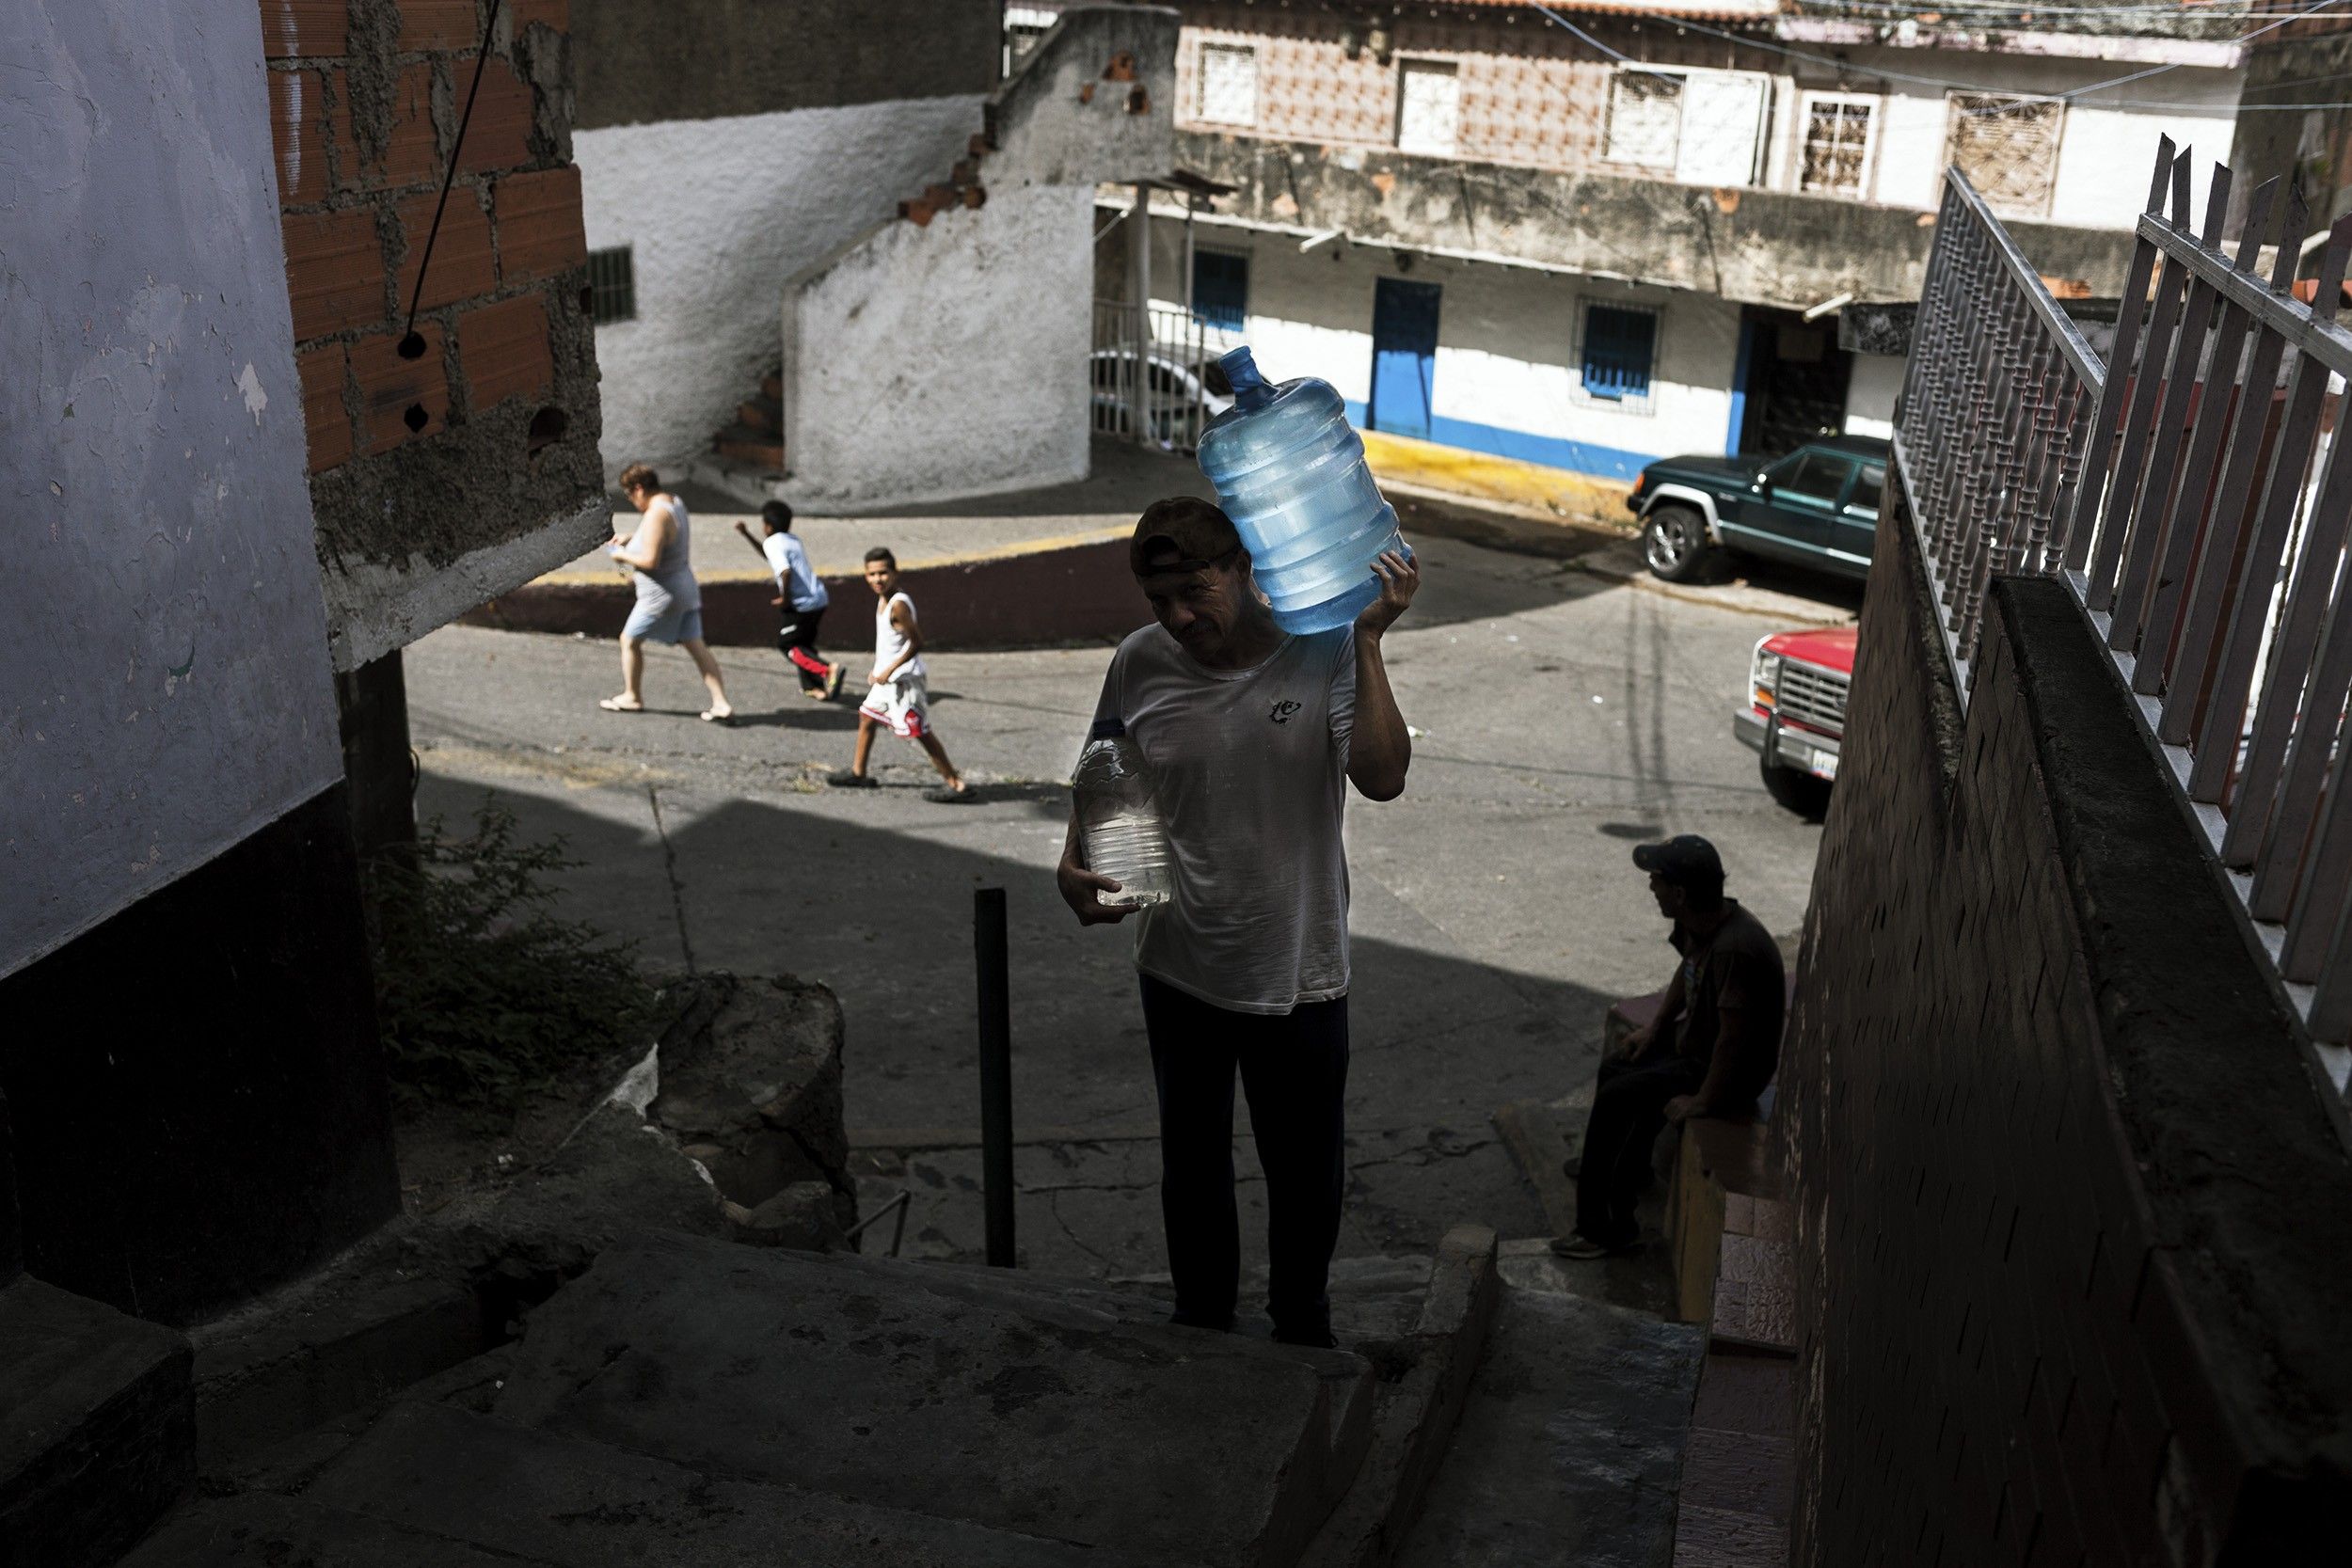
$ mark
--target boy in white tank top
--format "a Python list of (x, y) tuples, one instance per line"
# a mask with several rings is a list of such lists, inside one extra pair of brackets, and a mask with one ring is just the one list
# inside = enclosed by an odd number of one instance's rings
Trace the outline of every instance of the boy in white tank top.
[(864, 577), (877, 597), (876, 651), (868, 692), (859, 710), (860, 723), (851, 767), (830, 774), (828, 783), (838, 787), (874, 787), (867, 767), (877, 728), (885, 725), (900, 737), (916, 741), (928, 754), (945, 783), (923, 792), (926, 800), (940, 803), (961, 803), (974, 799), (930, 726), (928, 704), (927, 669), (921, 657), (923, 642), (913, 599), (898, 588), (898, 565), (891, 550), (878, 546), (866, 554)]

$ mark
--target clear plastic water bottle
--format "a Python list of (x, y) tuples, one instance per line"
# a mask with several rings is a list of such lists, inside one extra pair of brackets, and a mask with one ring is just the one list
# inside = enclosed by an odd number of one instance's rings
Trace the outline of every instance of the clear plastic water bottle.
[(1257, 583), (1269, 598), (1277, 624), (1295, 635), (1347, 626), (1381, 591), (1372, 564), (1383, 551), (1406, 552), (1394, 509), (1380, 495), (1367, 466), (1361, 440), (1347, 421), (1343, 401), (1328, 383), (1310, 376), (1272, 386), (1264, 380), (1246, 345), (1224, 355), (1219, 362), (1233, 388), (1234, 405), (1206, 425), (1198, 458), (1251, 555)]
[(1120, 882), (1120, 891), (1101, 893), (1100, 902), (1109, 908), (1141, 908), (1168, 902), (1173, 893), (1172, 852), (1143, 753), (1117, 718), (1096, 721), (1078, 760), (1073, 780), (1087, 868)]

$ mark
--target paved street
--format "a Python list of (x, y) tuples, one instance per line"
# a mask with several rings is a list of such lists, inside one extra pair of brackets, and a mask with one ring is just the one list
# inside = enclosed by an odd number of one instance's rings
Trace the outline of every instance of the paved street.
[[(650, 652), (646, 715), (607, 715), (594, 702), (617, 688), (616, 654), (604, 642), (450, 626), (409, 649), (407, 675), (425, 813), (461, 818), (485, 787), (513, 802), (533, 836), (562, 833), (585, 864), (566, 881), (567, 910), (637, 942), (651, 965), (794, 973), (831, 984), (848, 1013), (847, 1111), (873, 1198), (902, 1185), (915, 1192), (909, 1252), (974, 1257), (980, 1243), (970, 891), (1001, 884), (1010, 903), (1022, 1246), (1030, 1266), (1116, 1275), (1161, 1270), (1152, 1094), (1124, 929), (1079, 929), (1053, 890), (1071, 768), (1108, 656), (1104, 646), (980, 655), (930, 651), (938, 729), (985, 801), (946, 808), (918, 799), (930, 772), (917, 752), (882, 737), (876, 792), (828, 791), (821, 775), (848, 758), (854, 714), (800, 699), (780, 658), (760, 650), (720, 653), (742, 721), (726, 729), (695, 721), (701, 692), (682, 654)], [(1773, 806), (1728, 726), (1753, 640), (1788, 620), (1738, 589), (1663, 592), (1621, 583), (1570, 562), (1421, 534), (1425, 587), (1389, 645), (1400, 703), (1421, 735), (1407, 795), (1387, 805), (1350, 799), (1354, 948), (1351, 1195), (1343, 1253), (1425, 1252), (1450, 1224), (1473, 1219), (1523, 1237), (1546, 1227), (1488, 1118), (1507, 1100), (1554, 1096), (1590, 1073), (1607, 1001), (1661, 984), (1671, 962), (1629, 844), (1675, 831), (1703, 831), (1722, 846), (1735, 894), (1777, 932), (1794, 932), (1803, 913), (1819, 830)], [(1245, 1182), (1245, 1228), (1262, 1236), (1263, 1213)], [(1815, 618), (1849, 613), (1852, 602), (1826, 590)]]

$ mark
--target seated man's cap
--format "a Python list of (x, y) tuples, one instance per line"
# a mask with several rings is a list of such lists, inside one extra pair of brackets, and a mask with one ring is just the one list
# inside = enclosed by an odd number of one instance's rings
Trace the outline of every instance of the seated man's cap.
[(1655, 874), (1671, 884), (1680, 886), (1708, 883), (1720, 884), (1724, 879), (1724, 867), (1716, 848), (1708, 839), (1694, 834), (1681, 834), (1661, 842), (1637, 846), (1632, 852), (1633, 863), (1639, 869)]
[[(1242, 548), (1242, 542), (1230, 517), (1215, 503), (1190, 497), (1176, 497), (1155, 501), (1143, 511), (1130, 541), (1131, 570), (1138, 578), (1157, 573), (1200, 571), (1219, 562)], [(1177, 560), (1150, 564), (1151, 557), (1172, 551)]]

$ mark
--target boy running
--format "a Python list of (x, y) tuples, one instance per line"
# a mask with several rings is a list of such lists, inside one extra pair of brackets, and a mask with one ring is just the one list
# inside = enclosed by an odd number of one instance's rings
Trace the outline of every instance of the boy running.
[(816, 639), (822, 613), (829, 604), (829, 592), (815, 574), (802, 542), (791, 533), (792, 509), (781, 499), (771, 499), (762, 507), (763, 539), (755, 540), (747, 524), (738, 519), (735, 530), (765, 557), (778, 585), (778, 596), (771, 601), (783, 611), (777, 643), (797, 672), (803, 696), (823, 702), (838, 694), (846, 673), (844, 666), (825, 661), (818, 653)]
[(865, 555), (865, 579), (877, 597), (875, 658), (867, 695), (859, 709), (860, 724), (851, 768), (830, 774), (828, 783), (840, 787), (874, 787), (867, 767), (877, 727), (886, 725), (900, 737), (916, 741), (929, 755), (946, 784), (925, 790), (924, 799), (937, 803), (960, 803), (972, 800), (972, 792), (961, 778), (929, 723), (927, 669), (920, 657), (923, 644), (912, 597), (898, 589), (898, 564), (892, 550), (876, 546)]

